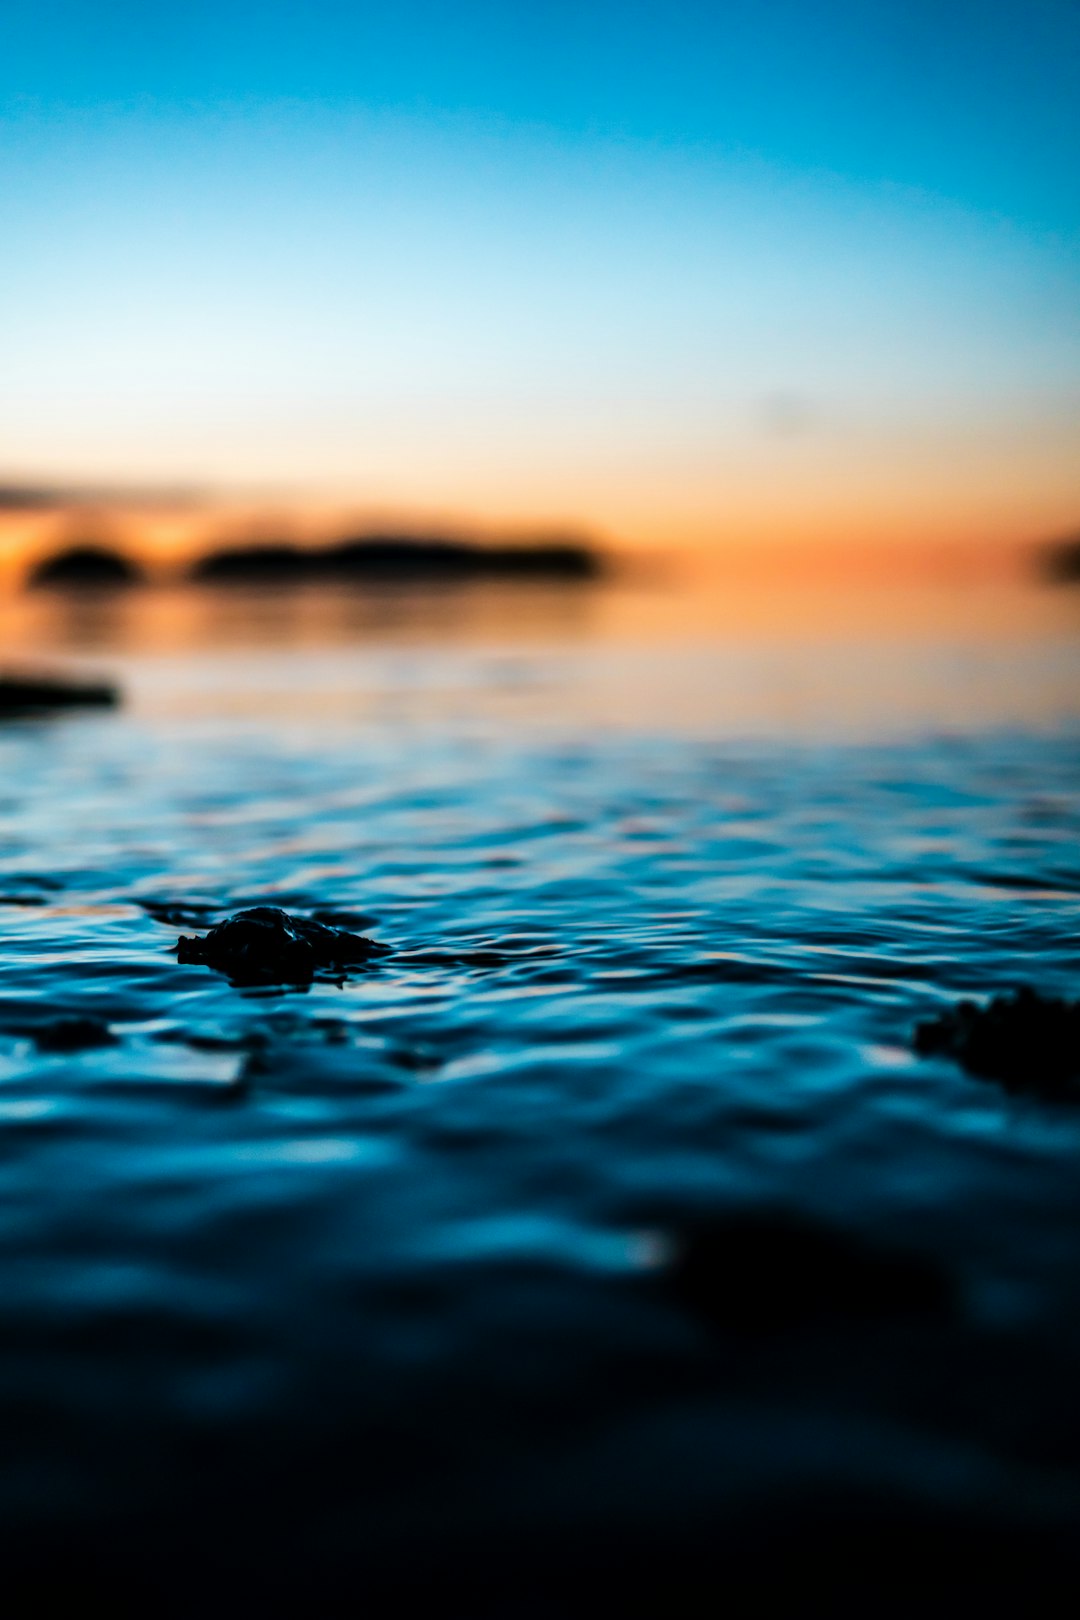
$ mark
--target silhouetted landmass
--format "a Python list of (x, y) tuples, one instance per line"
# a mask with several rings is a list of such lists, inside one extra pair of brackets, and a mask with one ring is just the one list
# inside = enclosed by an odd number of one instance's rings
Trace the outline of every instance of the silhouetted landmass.
[(985, 1006), (966, 999), (939, 1016), (916, 1026), (914, 1047), (921, 1055), (948, 1055), (974, 1076), (998, 1081), (1009, 1089), (1056, 1097), (1080, 1095), (1080, 1002), (1045, 996), (1026, 986), (1012, 993), (995, 996)]
[(1051, 580), (1060, 583), (1080, 584), (1080, 536), (1075, 536), (1067, 540), (1059, 542), (1047, 549), (1042, 556), (1042, 570), (1045, 576)]
[(525, 578), (582, 580), (596, 577), (601, 570), (598, 555), (584, 543), (569, 541), (536, 543), (518, 546), (485, 546), (463, 541), (390, 536), (369, 536), (339, 543), (324, 555), (333, 573), (368, 578)]
[(67, 1053), (116, 1044), (117, 1038), (106, 1023), (97, 1017), (72, 1015), (57, 1017), (31, 1030), (30, 1036), (39, 1051), (50, 1053)]
[(0, 675), (0, 716), (22, 714), (76, 707), (112, 707), (119, 703), (118, 689), (106, 683), (92, 683), (68, 680), (64, 677), (7, 675)]
[(81, 544), (66, 548), (44, 559), (31, 572), (29, 583), (33, 587), (50, 586), (73, 588), (129, 586), (141, 582), (144, 576), (137, 564), (121, 553), (97, 544)]
[(312, 557), (300, 547), (282, 543), (223, 549), (200, 559), (192, 566), (189, 577), (199, 581), (229, 583), (235, 582), (264, 581), (270, 583), (298, 581), (312, 577), (314, 571)]
[(221, 549), (196, 561), (189, 574), (196, 581), (219, 583), (287, 582), (309, 580), (412, 581), (456, 582), (491, 580), (586, 581), (597, 578), (604, 571), (600, 555), (584, 541), (560, 539), (529, 544), (488, 546), (464, 540), (400, 535), (368, 535), (312, 549), (281, 543)]
[(180, 963), (205, 965), (226, 974), (237, 983), (310, 983), (318, 969), (339, 969), (369, 961), (374, 956), (385, 954), (387, 947), (367, 938), (308, 919), (300, 918), (274, 907), (257, 907), (242, 911), (200, 937), (180, 936), (176, 952)]

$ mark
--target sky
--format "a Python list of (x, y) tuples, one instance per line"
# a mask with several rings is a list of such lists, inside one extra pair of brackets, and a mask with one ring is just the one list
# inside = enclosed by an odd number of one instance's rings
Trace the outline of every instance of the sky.
[(457, 1), (399, 0), (394, 4), (0, 0), (0, 483), (186, 485), (260, 500), (451, 515), (490, 524), (582, 527), (614, 541), (653, 546), (802, 539), (998, 541), (1050, 536), (1080, 527), (1080, 12), (1075, 0), (875, 0)]

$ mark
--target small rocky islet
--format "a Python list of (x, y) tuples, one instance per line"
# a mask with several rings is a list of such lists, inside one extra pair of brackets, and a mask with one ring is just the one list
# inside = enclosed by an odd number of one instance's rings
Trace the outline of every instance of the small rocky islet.
[(912, 1043), (919, 1056), (948, 1056), (975, 1077), (1000, 1082), (1006, 1089), (1058, 1099), (1080, 1097), (1080, 1001), (1044, 995), (1026, 985), (993, 997), (985, 1005), (966, 998), (938, 1016), (917, 1025)]
[(386, 954), (390, 948), (369, 938), (307, 918), (298, 917), (279, 908), (262, 906), (240, 911), (200, 936), (181, 936), (176, 945), (177, 960), (183, 965), (204, 965), (225, 974), (238, 983), (310, 983), (316, 975), (368, 964)]
[(68, 546), (40, 560), (32, 570), (28, 580), (31, 588), (51, 587), (73, 590), (109, 590), (144, 583), (145, 572), (132, 557), (107, 545), (94, 542), (83, 542)]

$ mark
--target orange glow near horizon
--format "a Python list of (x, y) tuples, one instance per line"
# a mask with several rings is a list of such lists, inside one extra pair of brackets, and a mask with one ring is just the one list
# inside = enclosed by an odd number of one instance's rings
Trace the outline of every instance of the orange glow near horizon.
[(0, 591), (0, 643), (9, 657), (59, 652), (162, 654), (260, 646), (349, 646), (368, 642), (530, 644), (588, 638), (637, 646), (766, 643), (813, 645), (869, 637), (888, 642), (1074, 639), (1080, 628), (1080, 595), (1041, 580), (1033, 546), (921, 537), (873, 544), (836, 538), (777, 536), (697, 547), (608, 548), (613, 570), (603, 587), (535, 583), (523, 588), (496, 582), (452, 588), (420, 583), (407, 587), (301, 585), (285, 591), (256, 586), (219, 589), (184, 585), (182, 563), (210, 540), (225, 543), (257, 538), (326, 539), (347, 530), (348, 513), (311, 512), (275, 529), (265, 511), (229, 511), (128, 516), (108, 533), (110, 542), (149, 565), (149, 586), (134, 592), (21, 591), (26, 566), (71, 532), (55, 514), (8, 515), (3, 525), (6, 589)]
[(73, 543), (100, 543), (129, 555), (159, 579), (175, 578), (196, 556), (219, 547), (279, 541), (304, 545), (381, 529), (471, 536), (479, 540), (524, 541), (543, 535), (576, 534), (610, 557), (692, 567), (698, 572), (767, 572), (778, 566), (807, 574), (856, 571), (863, 579), (961, 568), (995, 572), (1075, 530), (1075, 508), (1067, 500), (1049, 498), (1041, 504), (1000, 501), (984, 511), (954, 498), (920, 512), (921, 500), (902, 509), (851, 499), (798, 512), (781, 490), (771, 501), (735, 503), (723, 516), (689, 510), (666, 515), (642, 505), (624, 527), (553, 520), (541, 507), (518, 509), (508, 522), (489, 515), (471, 519), (446, 511), (398, 507), (364, 508), (344, 503), (219, 501), (176, 510), (113, 506), (0, 512), (0, 589), (17, 589), (37, 561)]

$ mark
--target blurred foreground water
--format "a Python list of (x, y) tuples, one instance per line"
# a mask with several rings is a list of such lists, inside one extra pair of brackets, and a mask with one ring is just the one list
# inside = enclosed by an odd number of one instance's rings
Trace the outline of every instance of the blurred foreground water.
[[(998, 583), (980, 594), (962, 584), (780, 602), (616, 586), (594, 592), (159, 593), (9, 603), (6, 650), (118, 675), (129, 699), (120, 713), (8, 723), (0, 729), (0, 1504), (10, 1591), (39, 1603), (103, 1595), (124, 1612), (378, 1612), (417, 1596), (450, 1613), (698, 1612), (732, 1593), (867, 1594), (927, 1582), (938, 1561), (965, 1588), (1077, 1577), (1080, 1498), (1080, 1107), (1016, 1097), (910, 1051), (912, 1025), (956, 999), (1029, 981), (1054, 994), (1080, 994), (1080, 602), (1075, 594)], [(170, 954), (178, 937), (256, 903), (327, 915), (393, 948), (340, 983), (244, 989)], [(46, 1049), (58, 1016), (103, 1019), (115, 1041), (64, 1053)], [(936, 1286), (865, 1293), (847, 1248), (889, 1277), (897, 1255)], [(680, 1246), (706, 1227), (706, 1286), (679, 1271)]]

